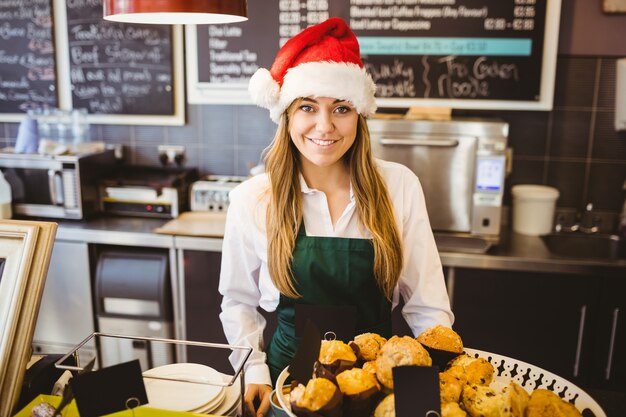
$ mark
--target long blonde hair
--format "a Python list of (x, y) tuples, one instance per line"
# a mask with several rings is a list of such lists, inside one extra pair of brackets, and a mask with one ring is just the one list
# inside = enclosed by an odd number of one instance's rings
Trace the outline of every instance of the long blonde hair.
[[(289, 133), (291, 119), (301, 100), (295, 100), (281, 117), (277, 131), (272, 142), (265, 155), (265, 165), (270, 181), (271, 193), (267, 211), (268, 263), (269, 273), (274, 284), (282, 294), (291, 298), (299, 298), (291, 265), (297, 234), (302, 218), (302, 211), (299, 152), (293, 143)], [(400, 275), (403, 264), (403, 254), (400, 236), (395, 220), (391, 200), (386, 186), (374, 163), (371, 151), (370, 138), (365, 117), (359, 115), (356, 141), (344, 156), (348, 165), (359, 220), (372, 235), (372, 241), (374, 249), (374, 275), (381, 291), (390, 301)]]

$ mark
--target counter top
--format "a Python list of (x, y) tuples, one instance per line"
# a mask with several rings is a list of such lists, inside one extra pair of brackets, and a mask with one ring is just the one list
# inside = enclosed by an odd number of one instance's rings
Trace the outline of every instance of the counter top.
[[(472, 253), (441, 251), (440, 255), (443, 265), (447, 267), (457, 267), (562, 273), (575, 274), (587, 274), (624, 277), (626, 268), (626, 260), (605, 260), (562, 257), (550, 253), (541, 238), (505, 231), (499, 244), (491, 248), (485, 253)], [(93, 243), (172, 248), (219, 251), (221, 247), (221, 237), (203, 237), (156, 233), (155, 229), (161, 228), (169, 221), (165, 219), (118, 217), (99, 217), (86, 221), (60, 221), (57, 236), (59, 240)]]

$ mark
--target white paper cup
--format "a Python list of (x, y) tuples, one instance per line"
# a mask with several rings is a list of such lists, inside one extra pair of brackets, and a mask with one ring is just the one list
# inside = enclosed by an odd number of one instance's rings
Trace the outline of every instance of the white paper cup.
[(557, 200), (559, 196), (559, 191), (551, 187), (539, 185), (517, 185), (512, 187), (513, 207), (513, 216), (512, 227), (515, 232), (527, 235), (537, 236), (550, 233), (552, 230), (554, 213)]

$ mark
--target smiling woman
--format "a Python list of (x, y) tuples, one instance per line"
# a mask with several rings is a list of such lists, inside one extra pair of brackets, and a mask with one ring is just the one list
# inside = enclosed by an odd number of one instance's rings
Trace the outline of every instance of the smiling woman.
[(31, 354), (31, 343), (52, 249), (56, 228), (56, 223), (16, 221), (0, 221), (0, 415), (5, 416), (12, 415), (12, 409), (17, 400), (28, 361)]

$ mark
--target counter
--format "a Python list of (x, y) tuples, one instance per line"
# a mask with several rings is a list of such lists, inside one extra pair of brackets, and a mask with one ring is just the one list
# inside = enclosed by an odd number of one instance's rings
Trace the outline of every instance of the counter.
[[(446, 267), (453, 267), (536, 272), (546, 272), (591, 275), (618, 276), (626, 278), (626, 260), (605, 260), (559, 257), (549, 252), (546, 246), (539, 237), (523, 235), (505, 231), (501, 242), (484, 254), (440, 251), (441, 263)], [(57, 236), (59, 240), (106, 244), (110, 244), (219, 251), (221, 247), (221, 239), (202, 237), (173, 235), (154, 233), (154, 230), (164, 225), (168, 220), (122, 217), (100, 217), (85, 222), (60, 221)]]

